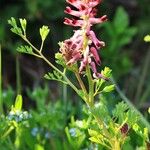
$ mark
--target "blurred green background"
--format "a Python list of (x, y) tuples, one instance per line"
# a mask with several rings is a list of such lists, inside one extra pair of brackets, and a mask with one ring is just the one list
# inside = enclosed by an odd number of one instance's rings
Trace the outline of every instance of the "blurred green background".
[[(108, 15), (109, 21), (101, 25), (98, 25), (94, 28), (99, 38), (106, 42), (106, 47), (100, 51), (102, 62), (102, 66), (98, 67), (100, 71), (104, 66), (110, 67), (113, 71), (114, 78), (127, 96), (136, 106), (142, 110), (146, 110), (150, 104), (149, 102), (150, 98), (150, 78), (149, 74), (150, 64), (150, 46), (143, 41), (144, 36), (150, 33), (150, 13), (149, 0), (105, 0), (102, 4), (98, 6), (98, 14), (101, 16), (105, 14)], [(50, 68), (42, 62), (30, 56), (23, 55), (19, 55), (16, 51), (17, 46), (23, 42), (16, 36), (11, 33), (7, 21), (10, 17), (19, 18), (26, 18), (28, 21), (28, 25), (27, 32), (33, 44), (38, 47), (40, 42), (40, 38), (38, 29), (43, 25), (47, 25), (50, 27), (51, 31), (49, 36), (45, 43), (44, 52), (47, 57), (55, 64), (54, 55), (59, 49), (58, 42), (70, 37), (72, 33), (73, 28), (63, 24), (63, 18), (66, 16), (63, 11), (64, 11), (66, 5), (65, 0), (0, 0), (0, 43), (2, 44), (3, 72), (3, 89), (7, 89), (11, 86), (16, 91), (21, 86), (22, 93), (27, 97), (27, 88), (31, 89), (35, 87), (45, 85), (46, 80), (42, 78), (46, 72), (50, 70)], [(51, 96), (54, 100), (62, 95), (62, 86), (54, 82), (50, 82), (49, 85), (51, 92)], [(71, 98), (73, 93), (69, 92)]]

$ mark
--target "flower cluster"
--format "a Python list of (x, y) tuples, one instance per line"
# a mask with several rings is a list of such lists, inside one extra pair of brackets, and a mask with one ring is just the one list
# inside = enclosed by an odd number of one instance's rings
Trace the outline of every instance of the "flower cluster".
[(105, 15), (99, 18), (96, 18), (97, 10), (95, 7), (96, 6), (102, 1), (98, 0), (66, 0), (66, 2), (73, 6), (74, 10), (71, 7), (67, 6), (64, 12), (71, 15), (75, 17), (71, 19), (65, 17), (64, 24), (76, 27), (80, 27), (80, 29), (74, 31), (74, 35), (69, 39), (65, 40), (61, 46), (60, 45), (60, 50), (64, 58), (67, 63), (67, 65), (70, 65), (75, 63), (79, 60), (81, 62), (79, 70), (81, 72), (85, 69), (88, 64), (91, 68), (94, 74), (93, 74), (95, 78), (98, 78), (103, 76), (97, 72), (96, 65), (100, 65), (101, 62), (98, 54), (98, 50), (104, 46), (106, 44), (102, 41), (98, 40), (94, 32), (91, 28), (94, 24), (102, 23), (103, 22), (107, 20), (107, 16)]
[(17, 123), (30, 119), (32, 117), (31, 114), (30, 114), (26, 111), (10, 111), (7, 117), (8, 120), (11, 121), (16, 121)]

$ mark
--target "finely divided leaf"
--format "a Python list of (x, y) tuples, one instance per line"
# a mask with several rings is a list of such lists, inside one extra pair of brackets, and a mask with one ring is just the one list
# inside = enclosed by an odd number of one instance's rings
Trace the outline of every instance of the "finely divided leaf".
[(49, 26), (42, 26), (42, 28), (40, 28), (40, 35), (43, 42), (45, 40), (47, 36), (50, 31), (51, 30), (47, 27)]
[(17, 49), (18, 52), (30, 54), (32, 55), (33, 53), (32, 47), (31, 47), (27, 45), (23, 46), (19, 46)]
[(47, 72), (49, 73), (45, 74), (44, 78), (49, 79), (47, 80), (52, 80), (59, 81), (65, 84), (67, 84), (67, 82), (63, 80), (62, 74), (61, 76), (60, 73), (56, 72), (58, 71), (53, 71), (53, 73)]
[(12, 16), (10, 20), (8, 20), (8, 24), (10, 24), (12, 26), (11, 31), (16, 34), (20, 36), (22, 36), (22, 32), (21, 28), (18, 27), (16, 21)]

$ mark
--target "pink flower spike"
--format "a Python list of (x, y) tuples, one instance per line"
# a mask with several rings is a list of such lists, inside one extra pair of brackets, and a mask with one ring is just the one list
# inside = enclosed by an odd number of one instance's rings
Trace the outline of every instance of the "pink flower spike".
[[(76, 27), (78, 27), (81, 29), (76, 30), (71, 38), (68, 39), (64, 41), (64, 42), (60, 48), (61, 53), (62, 53), (67, 65), (72, 65), (72, 64), (80, 62), (79, 72), (81, 73), (85, 69), (87, 65), (90, 65), (91, 69), (92, 70), (94, 74), (92, 75), (96, 78), (102, 78), (106, 80), (101, 74), (97, 72), (96, 65), (100, 65), (101, 62), (100, 57), (97, 50), (102, 47), (105, 46), (105, 43), (97, 38), (95, 34), (91, 29), (91, 27), (95, 24), (101, 23), (107, 20), (107, 16), (105, 15), (99, 18), (96, 18), (97, 13), (97, 9), (93, 7), (98, 5), (103, 0), (66, 0), (66, 2), (74, 7), (75, 7), (75, 9), (71, 8), (72, 7), (67, 6), (64, 12), (71, 15), (76, 17), (75, 19), (73, 18), (70, 19), (65, 17), (64, 24)], [(85, 35), (87, 40), (85, 43)]]
[(101, 63), (100, 58), (96, 49), (97, 48), (91, 47), (90, 50), (93, 55), (94, 58), (97, 64), (100, 65)]

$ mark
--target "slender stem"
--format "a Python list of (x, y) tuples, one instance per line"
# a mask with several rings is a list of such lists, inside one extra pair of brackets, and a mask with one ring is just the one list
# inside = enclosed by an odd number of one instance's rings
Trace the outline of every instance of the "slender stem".
[(142, 124), (143, 123), (148, 129), (150, 133), (150, 126), (149, 122), (148, 122), (140, 111), (136, 109), (136, 107), (131, 103), (129, 99), (125, 96), (117, 85), (113, 78), (111, 78), (112, 83), (115, 85), (116, 85), (116, 90), (119, 94), (122, 99), (128, 104), (130, 108), (136, 112), (139, 116), (141, 120)]
[(2, 114), (3, 110), (3, 106), (2, 93), (2, 54), (1, 43), (0, 45), (0, 111)]
[(5, 132), (1, 138), (3, 139), (9, 135), (12, 131), (14, 128), (13, 126), (9, 126), (11, 127)]
[(88, 98), (88, 94), (84, 84), (81, 78), (78, 70), (76, 72), (75, 70), (75, 75), (79, 83), (81, 88), (84, 92), (87, 98)]
[(34, 54), (30, 54), (36, 57), (41, 58), (41, 56), (37, 54), (33, 53)]
[(43, 48), (44, 41), (42, 41), (40, 49), (40, 52), (42, 52)]
[(94, 104), (94, 99), (93, 101), (94, 97), (94, 84), (93, 80), (90, 69), (89, 65), (87, 65), (86, 70), (88, 80), (89, 88), (89, 99), (88, 100), (90, 105), (93, 106)]
[(27, 42), (38, 54), (41, 53), (40, 50), (37, 49), (26, 37), (22, 36), (23, 40)]

